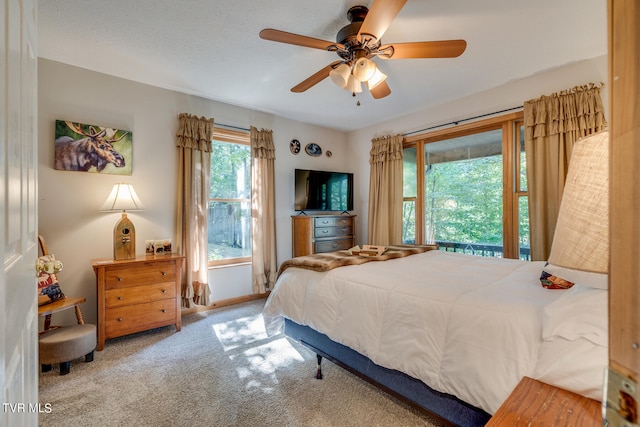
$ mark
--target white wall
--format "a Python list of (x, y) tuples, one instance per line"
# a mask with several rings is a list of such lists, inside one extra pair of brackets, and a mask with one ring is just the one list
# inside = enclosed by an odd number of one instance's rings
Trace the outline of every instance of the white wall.
[[(273, 130), (276, 149), (276, 199), (277, 255), (278, 263), (291, 256), (291, 232), (290, 217), (293, 213), (293, 171), (296, 167), (348, 171), (353, 162), (347, 163), (346, 133), (279, 118), (272, 115), (137, 83), (47, 60), (40, 59), (38, 65), (39, 221), (39, 227), (52, 253), (64, 263), (64, 269), (59, 276), (63, 290), (67, 295), (88, 297), (83, 311), (88, 322), (96, 321), (96, 294), (95, 279), (90, 259), (112, 257), (113, 228), (120, 214), (98, 212), (115, 182), (132, 183), (147, 210), (128, 214), (136, 227), (136, 253), (144, 254), (144, 240), (171, 237), (175, 242), (176, 159), (175, 136), (178, 126), (178, 113), (186, 113), (214, 118), (215, 122), (246, 128), (252, 126)], [(56, 118), (129, 130), (133, 131), (133, 171), (131, 176), (124, 176), (54, 170), (54, 126)], [(213, 301), (251, 294), (250, 267), (209, 270)], [(294, 156), (289, 150), (289, 141), (295, 137), (303, 144), (314, 142), (333, 153), (332, 157), (312, 158), (303, 153)], [(74, 322), (72, 313), (62, 318), (62, 323)]]
[[(369, 171), (368, 155), (372, 138), (386, 135), (411, 133), (423, 129), (511, 108), (521, 106), (525, 101), (547, 95), (591, 82), (598, 83), (608, 81), (608, 64), (606, 55), (593, 59), (555, 68), (521, 79), (513, 81), (499, 87), (485, 91), (432, 108), (420, 111), (395, 120), (383, 122), (348, 134), (349, 157), (358, 161), (357, 170), (358, 180), (356, 190), (355, 209), (363, 214), (358, 217), (357, 232), (361, 243), (367, 244), (368, 181)], [(606, 112), (608, 110), (607, 86), (600, 91)]]

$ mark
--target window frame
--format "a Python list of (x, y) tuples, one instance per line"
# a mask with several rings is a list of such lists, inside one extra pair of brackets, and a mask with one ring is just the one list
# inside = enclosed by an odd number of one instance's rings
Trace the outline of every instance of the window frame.
[[(223, 128), (216, 128), (214, 123), (213, 135), (212, 140), (219, 142), (224, 142), (249, 146), (251, 146), (249, 132), (234, 130)], [(208, 268), (217, 268), (238, 265), (250, 264), (252, 261), (252, 256), (244, 257), (227, 258), (220, 260), (208, 260), (209, 254), (207, 250)], [(212, 198), (209, 196), (208, 203), (209, 205), (212, 201), (229, 202), (244, 202), (248, 200), (251, 204), (251, 198), (247, 199)]]
[(527, 191), (522, 191), (519, 185), (520, 171), (520, 144), (519, 131), (523, 123), (523, 111), (516, 112), (473, 122), (405, 137), (403, 141), (403, 149), (416, 147), (416, 176), (418, 181), (416, 185), (416, 197), (403, 197), (404, 202), (414, 202), (416, 215), (415, 228), (416, 242), (425, 244), (425, 221), (424, 202), (425, 198), (424, 177), (425, 166), (424, 145), (445, 140), (484, 132), (493, 130), (502, 129), (503, 189), (503, 257), (519, 259), (520, 255), (519, 238), (519, 219), (518, 215), (519, 197), (528, 196)]

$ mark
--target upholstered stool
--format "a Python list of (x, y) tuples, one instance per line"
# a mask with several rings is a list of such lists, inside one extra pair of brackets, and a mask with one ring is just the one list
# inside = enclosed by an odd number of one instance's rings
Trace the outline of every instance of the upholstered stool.
[(60, 364), (60, 375), (65, 375), (69, 373), (70, 369), (70, 361), (77, 359), (83, 356), (85, 357), (85, 362), (89, 362), (93, 361), (93, 354), (96, 347), (97, 340), (96, 335), (96, 326), (92, 324), (81, 324), (70, 326), (62, 326), (54, 329), (48, 330), (39, 336), (39, 361), (42, 367), (43, 372), (51, 371), (51, 364)]

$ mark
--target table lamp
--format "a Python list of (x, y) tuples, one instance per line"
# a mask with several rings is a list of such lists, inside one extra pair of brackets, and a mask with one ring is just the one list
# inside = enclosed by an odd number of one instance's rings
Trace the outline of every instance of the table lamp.
[(132, 222), (127, 216), (126, 211), (145, 210), (132, 185), (128, 184), (120, 183), (115, 184), (109, 196), (103, 205), (100, 210), (106, 212), (122, 211), (122, 218), (117, 222), (114, 228), (114, 259), (117, 260), (135, 259), (135, 228)]
[(603, 131), (584, 138), (576, 142), (573, 149), (557, 222), (551, 251), (548, 261), (554, 265), (586, 272), (601, 273), (608, 274), (609, 255), (609, 132)]

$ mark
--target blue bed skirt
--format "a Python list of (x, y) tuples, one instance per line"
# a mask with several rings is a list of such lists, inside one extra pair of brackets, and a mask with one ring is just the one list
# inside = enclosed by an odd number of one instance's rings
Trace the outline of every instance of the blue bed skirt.
[(318, 332), (309, 327), (300, 325), (285, 318), (285, 334), (300, 342), (321, 356), (326, 358), (430, 416), (450, 425), (465, 427), (484, 426), (490, 418), (489, 414), (458, 399), (452, 395), (441, 393), (430, 388), (421, 381), (395, 370), (388, 369), (375, 364), (370, 359), (346, 346), (335, 342), (325, 335)]

